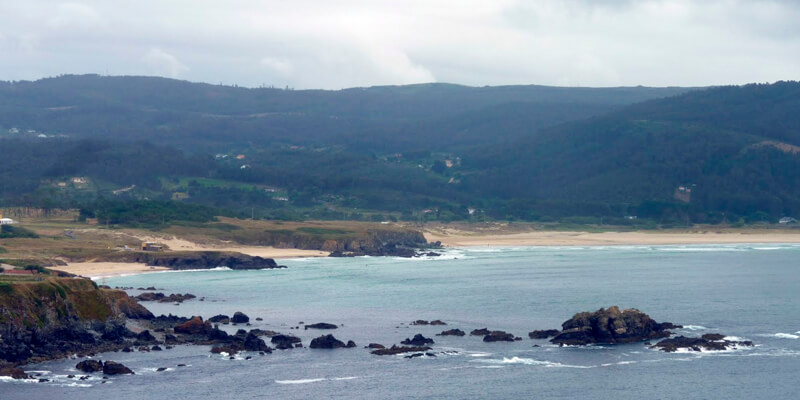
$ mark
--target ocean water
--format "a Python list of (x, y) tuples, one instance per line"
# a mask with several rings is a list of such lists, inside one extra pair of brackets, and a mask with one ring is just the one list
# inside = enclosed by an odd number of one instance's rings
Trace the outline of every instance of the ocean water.
[[(144, 303), (155, 313), (210, 316), (243, 311), (251, 317), (252, 326), (301, 336), (304, 344), (327, 331), (303, 330), (301, 323), (328, 322), (343, 325), (332, 333), (342, 341), (355, 340), (359, 348), (331, 350), (293, 349), (245, 360), (246, 352), (233, 359), (209, 353), (209, 346), (181, 346), (162, 352), (101, 354), (98, 358), (123, 362), (138, 375), (113, 377), (103, 384), (100, 375), (86, 382), (68, 378), (78, 360), (63, 360), (27, 366), (54, 382), (42, 383), (0, 381), (0, 399), (112, 399), (171, 398), (303, 399), (312, 398), (368, 399), (461, 399), (465, 398), (608, 399), (710, 399), (797, 398), (800, 373), (800, 245), (704, 245), (692, 246), (556, 247), (491, 247), (447, 250), (443, 257), (427, 259), (363, 258), (281, 260), (289, 269), (256, 271), (223, 270), (157, 273), (104, 279), (110, 286), (157, 287), (167, 293), (192, 293), (206, 299), (174, 304)], [(668, 354), (637, 344), (612, 346), (560, 347), (526, 337), (530, 330), (556, 328), (575, 313), (614, 305), (640, 309), (655, 319), (687, 325), (676, 333), (693, 336), (713, 332), (754, 341), (757, 346), (736, 351)], [(373, 356), (363, 347), (371, 342), (392, 345), (419, 332), (434, 339), (434, 357)], [(459, 328), (465, 331), (483, 327), (511, 332), (525, 339), (514, 343), (483, 343), (480, 337), (434, 337), (444, 329)], [(415, 319), (443, 319), (449, 326), (408, 326)], [(166, 372), (154, 372), (157, 367), (169, 367)]]

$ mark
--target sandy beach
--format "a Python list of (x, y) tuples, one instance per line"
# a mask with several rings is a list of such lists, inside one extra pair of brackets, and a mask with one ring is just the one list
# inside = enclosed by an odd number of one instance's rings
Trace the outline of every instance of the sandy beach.
[(91, 278), (107, 277), (142, 273), (163, 271), (170, 270), (164, 267), (151, 267), (141, 263), (126, 263), (104, 262), (82, 262), (80, 263), (70, 263), (66, 266), (59, 266), (52, 269)]
[(596, 233), (569, 231), (535, 231), (516, 233), (487, 233), (448, 229), (444, 230), (426, 231), (425, 236), (427, 240), (432, 242), (439, 241), (445, 246), (452, 247), (475, 246), (593, 246), (626, 245), (728, 244), (747, 243), (800, 243), (800, 232), (794, 231), (727, 231), (713, 232), (709, 231), (687, 232), (672, 232), (646, 231), (624, 232), (604, 232)]
[[(165, 267), (153, 267), (140, 263), (96, 262), (81, 262), (79, 263), (70, 263), (66, 266), (60, 266), (52, 269), (91, 278), (96, 278), (164, 271), (171, 270)], [(276, 259), (314, 257), (324, 257), (329, 253), (313, 250), (285, 249), (269, 247), (242, 247), (220, 248), (209, 248), (195, 247), (194, 250), (234, 251), (253, 256), (257, 256)]]

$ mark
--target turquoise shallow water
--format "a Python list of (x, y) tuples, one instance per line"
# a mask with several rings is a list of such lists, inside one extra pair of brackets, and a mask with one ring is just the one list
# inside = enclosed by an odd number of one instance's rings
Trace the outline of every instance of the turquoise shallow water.
[[(580, 397), (606, 399), (670, 398), (794, 398), (800, 362), (800, 246), (790, 245), (700, 246), (540, 247), (450, 249), (442, 258), (413, 260), (389, 258), (319, 259), (284, 260), (286, 270), (168, 272), (107, 279), (109, 286), (155, 286), (169, 293), (188, 292), (205, 297), (205, 301), (189, 301), (181, 305), (146, 303), (153, 312), (209, 316), (237, 311), (265, 319), (252, 326), (295, 334), (306, 344), (321, 332), (289, 329), (301, 322), (329, 322), (344, 325), (333, 333), (336, 338), (358, 342), (359, 348), (330, 351), (297, 349), (246, 360), (210, 355), (206, 346), (186, 346), (159, 353), (114, 353), (101, 358), (123, 362), (137, 372), (136, 376), (114, 378), (106, 385), (98, 380), (78, 383), (65, 377), (77, 361), (67, 360), (30, 366), (55, 380), (50, 384), (0, 383), (3, 399), (62, 398), (68, 396), (91, 399), (185, 398), (210, 395), (237, 398), (521, 398), (555, 399)], [(719, 332), (757, 342), (756, 348), (720, 353), (660, 353), (639, 344), (606, 347), (560, 348), (527, 338), (527, 331), (557, 327), (574, 313), (613, 305), (638, 308), (658, 320), (688, 325), (678, 333), (690, 335)], [(419, 332), (436, 340), (434, 351), (440, 356), (411, 359), (372, 356), (362, 347), (372, 341), (389, 345)], [(407, 326), (415, 319), (441, 319), (463, 331), (485, 327), (509, 331), (526, 339), (513, 343), (483, 343), (479, 337), (435, 337), (444, 327)], [(164, 366), (173, 369), (157, 374), (153, 369)]]

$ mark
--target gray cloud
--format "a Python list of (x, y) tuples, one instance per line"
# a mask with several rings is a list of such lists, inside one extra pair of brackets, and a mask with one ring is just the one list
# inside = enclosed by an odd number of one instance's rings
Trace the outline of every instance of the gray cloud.
[(329, 88), (438, 81), (475, 85), (526, 84), (601, 86), (632, 85), (704, 85), (797, 79), (800, 68), (800, 4), (794, 1), (691, 0), (493, 0), (416, 0), (396, 1), (346, 0), (334, 2), (320, 0), (270, 1), (242, 0), (217, 1), (99, 0), (57, 1), (29, 0), (0, 3), (0, 80), (33, 79), (65, 73), (102, 73), (170, 76), (189, 80), (256, 86), (262, 84), (303, 88)]

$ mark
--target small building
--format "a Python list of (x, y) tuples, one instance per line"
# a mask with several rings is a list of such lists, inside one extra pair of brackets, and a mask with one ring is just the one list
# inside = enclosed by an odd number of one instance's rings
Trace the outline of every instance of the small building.
[(0, 225), (12, 225), (16, 223), (16, 221), (10, 218), (0, 218)]
[(779, 220), (779, 224), (784, 224), (797, 223), (797, 221), (795, 218), (791, 217), (784, 217)]
[(158, 243), (152, 242), (143, 242), (141, 246), (142, 251), (148, 251), (159, 252), (163, 250), (163, 246), (156, 244)]

